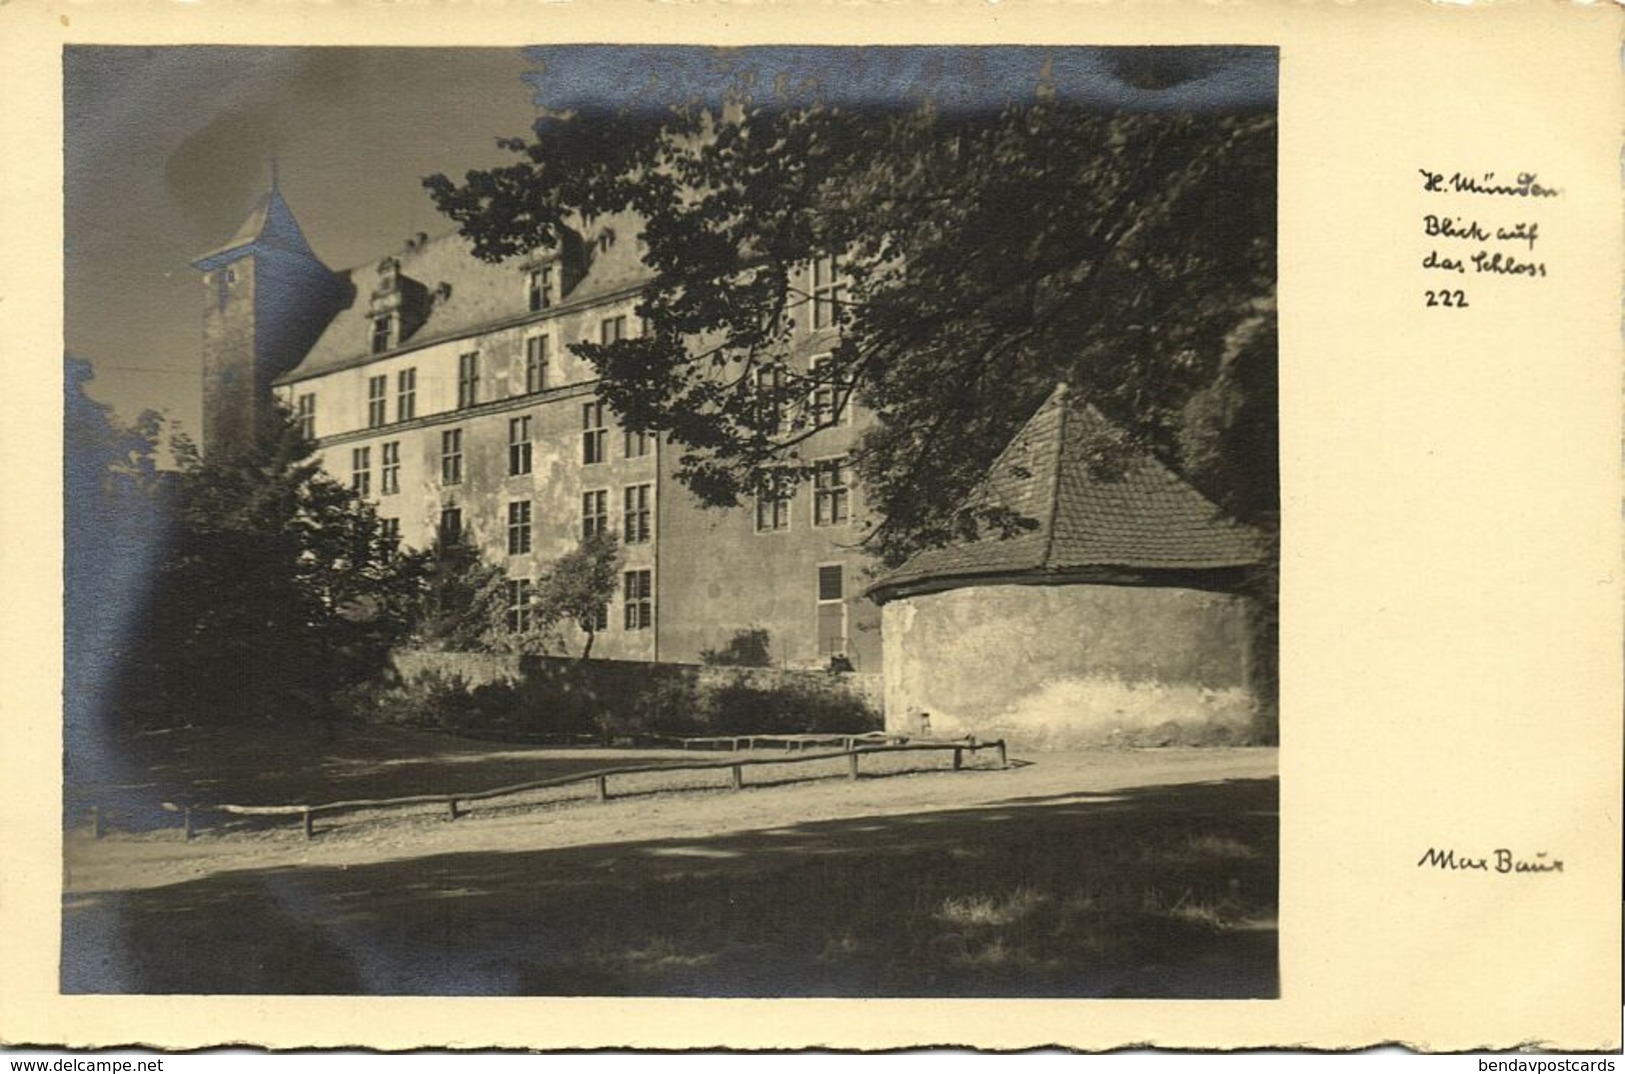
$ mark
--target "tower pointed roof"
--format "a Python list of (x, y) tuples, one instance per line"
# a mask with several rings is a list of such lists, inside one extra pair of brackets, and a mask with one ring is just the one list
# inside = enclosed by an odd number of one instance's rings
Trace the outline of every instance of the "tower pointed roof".
[(195, 260), (193, 266), (205, 271), (249, 254), (274, 249), (321, 264), (281, 193), (274, 175), (271, 187), (257, 202), (235, 234), (223, 245)]
[(1005, 448), (965, 505), (1008, 510), (1027, 527), (1011, 537), (993, 533), (920, 552), (870, 587), (869, 593), (881, 601), (918, 586), (946, 587), (986, 576), (1059, 575), (1096, 570), (1152, 571), (1224, 569), (1256, 564), (1263, 555), (1263, 539), (1257, 531), (1225, 516), (1219, 508), (1161, 462), (1148, 454), (1135, 453), (1104, 475), (1091, 462), (1099, 444), (1119, 433), (1096, 409), (1071, 399), (1065, 384), (1058, 386)]

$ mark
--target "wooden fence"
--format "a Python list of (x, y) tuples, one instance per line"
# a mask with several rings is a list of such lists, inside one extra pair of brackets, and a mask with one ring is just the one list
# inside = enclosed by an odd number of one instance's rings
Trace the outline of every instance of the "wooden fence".
[[(630, 775), (730, 769), (732, 790), (742, 790), (746, 784), (743, 770), (749, 767), (808, 763), (843, 757), (848, 759), (847, 779), (856, 780), (860, 777), (860, 757), (870, 754), (929, 751), (953, 751), (953, 770), (961, 770), (965, 753), (989, 749), (996, 750), (1000, 769), (1009, 767), (1005, 741), (980, 742), (970, 739), (946, 742), (902, 742), (852, 746), (845, 749), (823, 752), (793, 751), (784, 756), (673, 764), (619, 766), (506, 786), (482, 791), (376, 799), (360, 799), (311, 804), (256, 806), (231, 804), (191, 805), (162, 804), (166, 811), (181, 814), (185, 839), (193, 838), (197, 813), (271, 817), (284, 816), (301, 818), (306, 839), (315, 836), (315, 817), (335, 813), (425, 805), (444, 805), (451, 821), (468, 812), (458, 806), (533, 791), (594, 782), (599, 803), (611, 800), (610, 778)], [(98, 838), (103, 834), (101, 810), (92, 807), (93, 834)], [(836, 739), (860, 739), (865, 736), (830, 736)], [(770, 736), (739, 736), (760, 741)], [(818, 736), (771, 736), (798, 738)]]

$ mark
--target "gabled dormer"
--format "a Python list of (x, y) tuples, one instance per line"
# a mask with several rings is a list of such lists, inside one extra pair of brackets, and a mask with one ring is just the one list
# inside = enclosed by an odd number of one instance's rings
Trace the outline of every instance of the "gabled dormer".
[(529, 312), (540, 312), (565, 302), (585, 275), (588, 267), (588, 247), (581, 235), (572, 229), (560, 229), (560, 242), (556, 247), (534, 252), (519, 262), (524, 308)]
[(379, 354), (399, 347), (411, 338), (427, 319), (430, 308), (430, 292), (426, 284), (402, 274), (400, 260), (386, 256), (376, 267), (376, 280), (370, 296), (368, 314), (372, 322), (369, 353)]

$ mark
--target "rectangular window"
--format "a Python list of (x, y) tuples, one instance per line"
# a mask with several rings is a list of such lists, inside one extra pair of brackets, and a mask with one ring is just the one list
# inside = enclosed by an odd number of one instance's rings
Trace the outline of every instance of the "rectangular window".
[(458, 408), (464, 408), (476, 405), (479, 397), (479, 352), (471, 352), (459, 356), (458, 391)]
[(531, 417), (527, 415), (514, 418), (509, 420), (509, 475), (514, 476), (529, 474), (532, 469)]
[(507, 544), (509, 556), (527, 554), (531, 551), (531, 519), (532, 505), (529, 500), (510, 502), (508, 506)]
[(627, 319), (624, 315), (602, 319), (600, 327), (600, 344), (607, 345), (623, 340), (626, 336)]
[(622, 539), (626, 544), (645, 543), (651, 539), (650, 483), (624, 487), (623, 493), (623, 522)]
[(459, 484), (462, 480), (463, 464), (462, 429), (452, 429), (442, 432), (441, 464), (442, 470), (441, 475), (443, 484)]
[(843, 320), (842, 310), (846, 291), (841, 283), (837, 258), (833, 256), (814, 259), (812, 270), (813, 328), (817, 330), (833, 328)]
[(649, 454), (655, 434), (627, 430), (624, 434), (624, 457), (629, 459), (644, 457)]
[(439, 537), (443, 544), (453, 543), (461, 539), (463, 530), (461, 509), (457, 507), (444, 507), (441, 512), (439, 527)]
[(821, 526), (844, 524), (850, 520), (850, 470), (846, 456), (816, 462), (814, 468), (814, 524)]
[(391, 347), (393, 340), (394, 315), (389, 315), (374, 317), (372, 324), (370, 350), (371, 354), (380, 354), (388, 351)]
[(810, 378), (814, 385), (809, 400), (809, 411), (814, 427), (820, 428), (844, 424), (848, 413), (843, 392), (838, 384), (839, 376), (831, 356), (823, 355), (813, 359), (810, 369)]
[(399, 479), (400, 465), (400, 441), (383, 443), (381, 450), (381, 470), (380, 493), (386, 495), (399, 493), (400, 489)]
[(299, 434), (304, 440), (315, 441), (315, 422), (316, 398), (314, 394), (307, 393), (297, 397), (296, 406), (296, 423)]
[(380, 518), (380, 532), (387, 552), (393, 552), (398, 548), (401, 537), (400, 518)]
[(543, 391), (546, 387), (549, 358), (549, 338), (545, 335), (529, 336), (526, 341), (526, 355), (525, 376), (527, 393), (535, 393)]
[(793, 488), (787, 476), (775, 471), (769, 471), (760, 476), (756, 496), (756, 532), (769, 532), (785, 530), (789, 528)]
[(509, 633), (519, 633), (531, 630), (533, 611), (532, 606), (533, 584), (529, 579), (509, 579), (506, 583), (507, 610), (506, 623)]
[(625, 629), (630, 631), (648, 629), (652, 626), (653, 616), (652, 571), (646, 569), (625, 572), (623, 583)]
[(591, 402), (583, 405), (583, 451), (582, 458), (584, 464), (593, 464), (607, 461), (607, 428), (604, 415), (604, 404), (600, 402)]
[(608, 490), (596, 490), (583, 493), (582, 504), (582, 530), (583, 538), (588, 538), (606, 532), (608, 528)]
[(352, 489), (362, 496), (368, 496), (371, 490), (370, 476), (370, 447), (361, 447), (352, 449)]
[(527, 275), (528, 309), (533, 312), (551, 307), (553, 303), (553, 292), (554, 268), (550, 265), (533, 268)]
[(388, 379), (386, 374), (368, 378), (368, 395), (367, 424), (370, 429), (386, 425), (387, 388)]
[(844, 571), (841, 565), (819, 565), (817, 572), (816, 634), (820, 655), (827, 657), (848, 654), (847, 615), (844, 599)]
[(406, 421), (415, 417), (415, 398), (416, 376), (415, 367), (400, 371), (397, 378), (397, 421)]
[(758, 368), (755, 375), (757, 413), (756, 418), (759, 430), (770, 437), (781, 431), (782, 410), (783, 368), (775, 365)]

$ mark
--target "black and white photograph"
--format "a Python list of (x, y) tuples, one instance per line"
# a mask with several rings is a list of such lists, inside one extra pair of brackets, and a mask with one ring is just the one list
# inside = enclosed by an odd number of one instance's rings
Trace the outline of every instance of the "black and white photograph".
[(1295, 715), (1278, 705), (1277, 49), (1267, 46), (668, 46), (421, 48), (74, 45), (63, 52), (65, 281), (62, 994), (1270, 999), (1280, 996), (1277, 740)]

